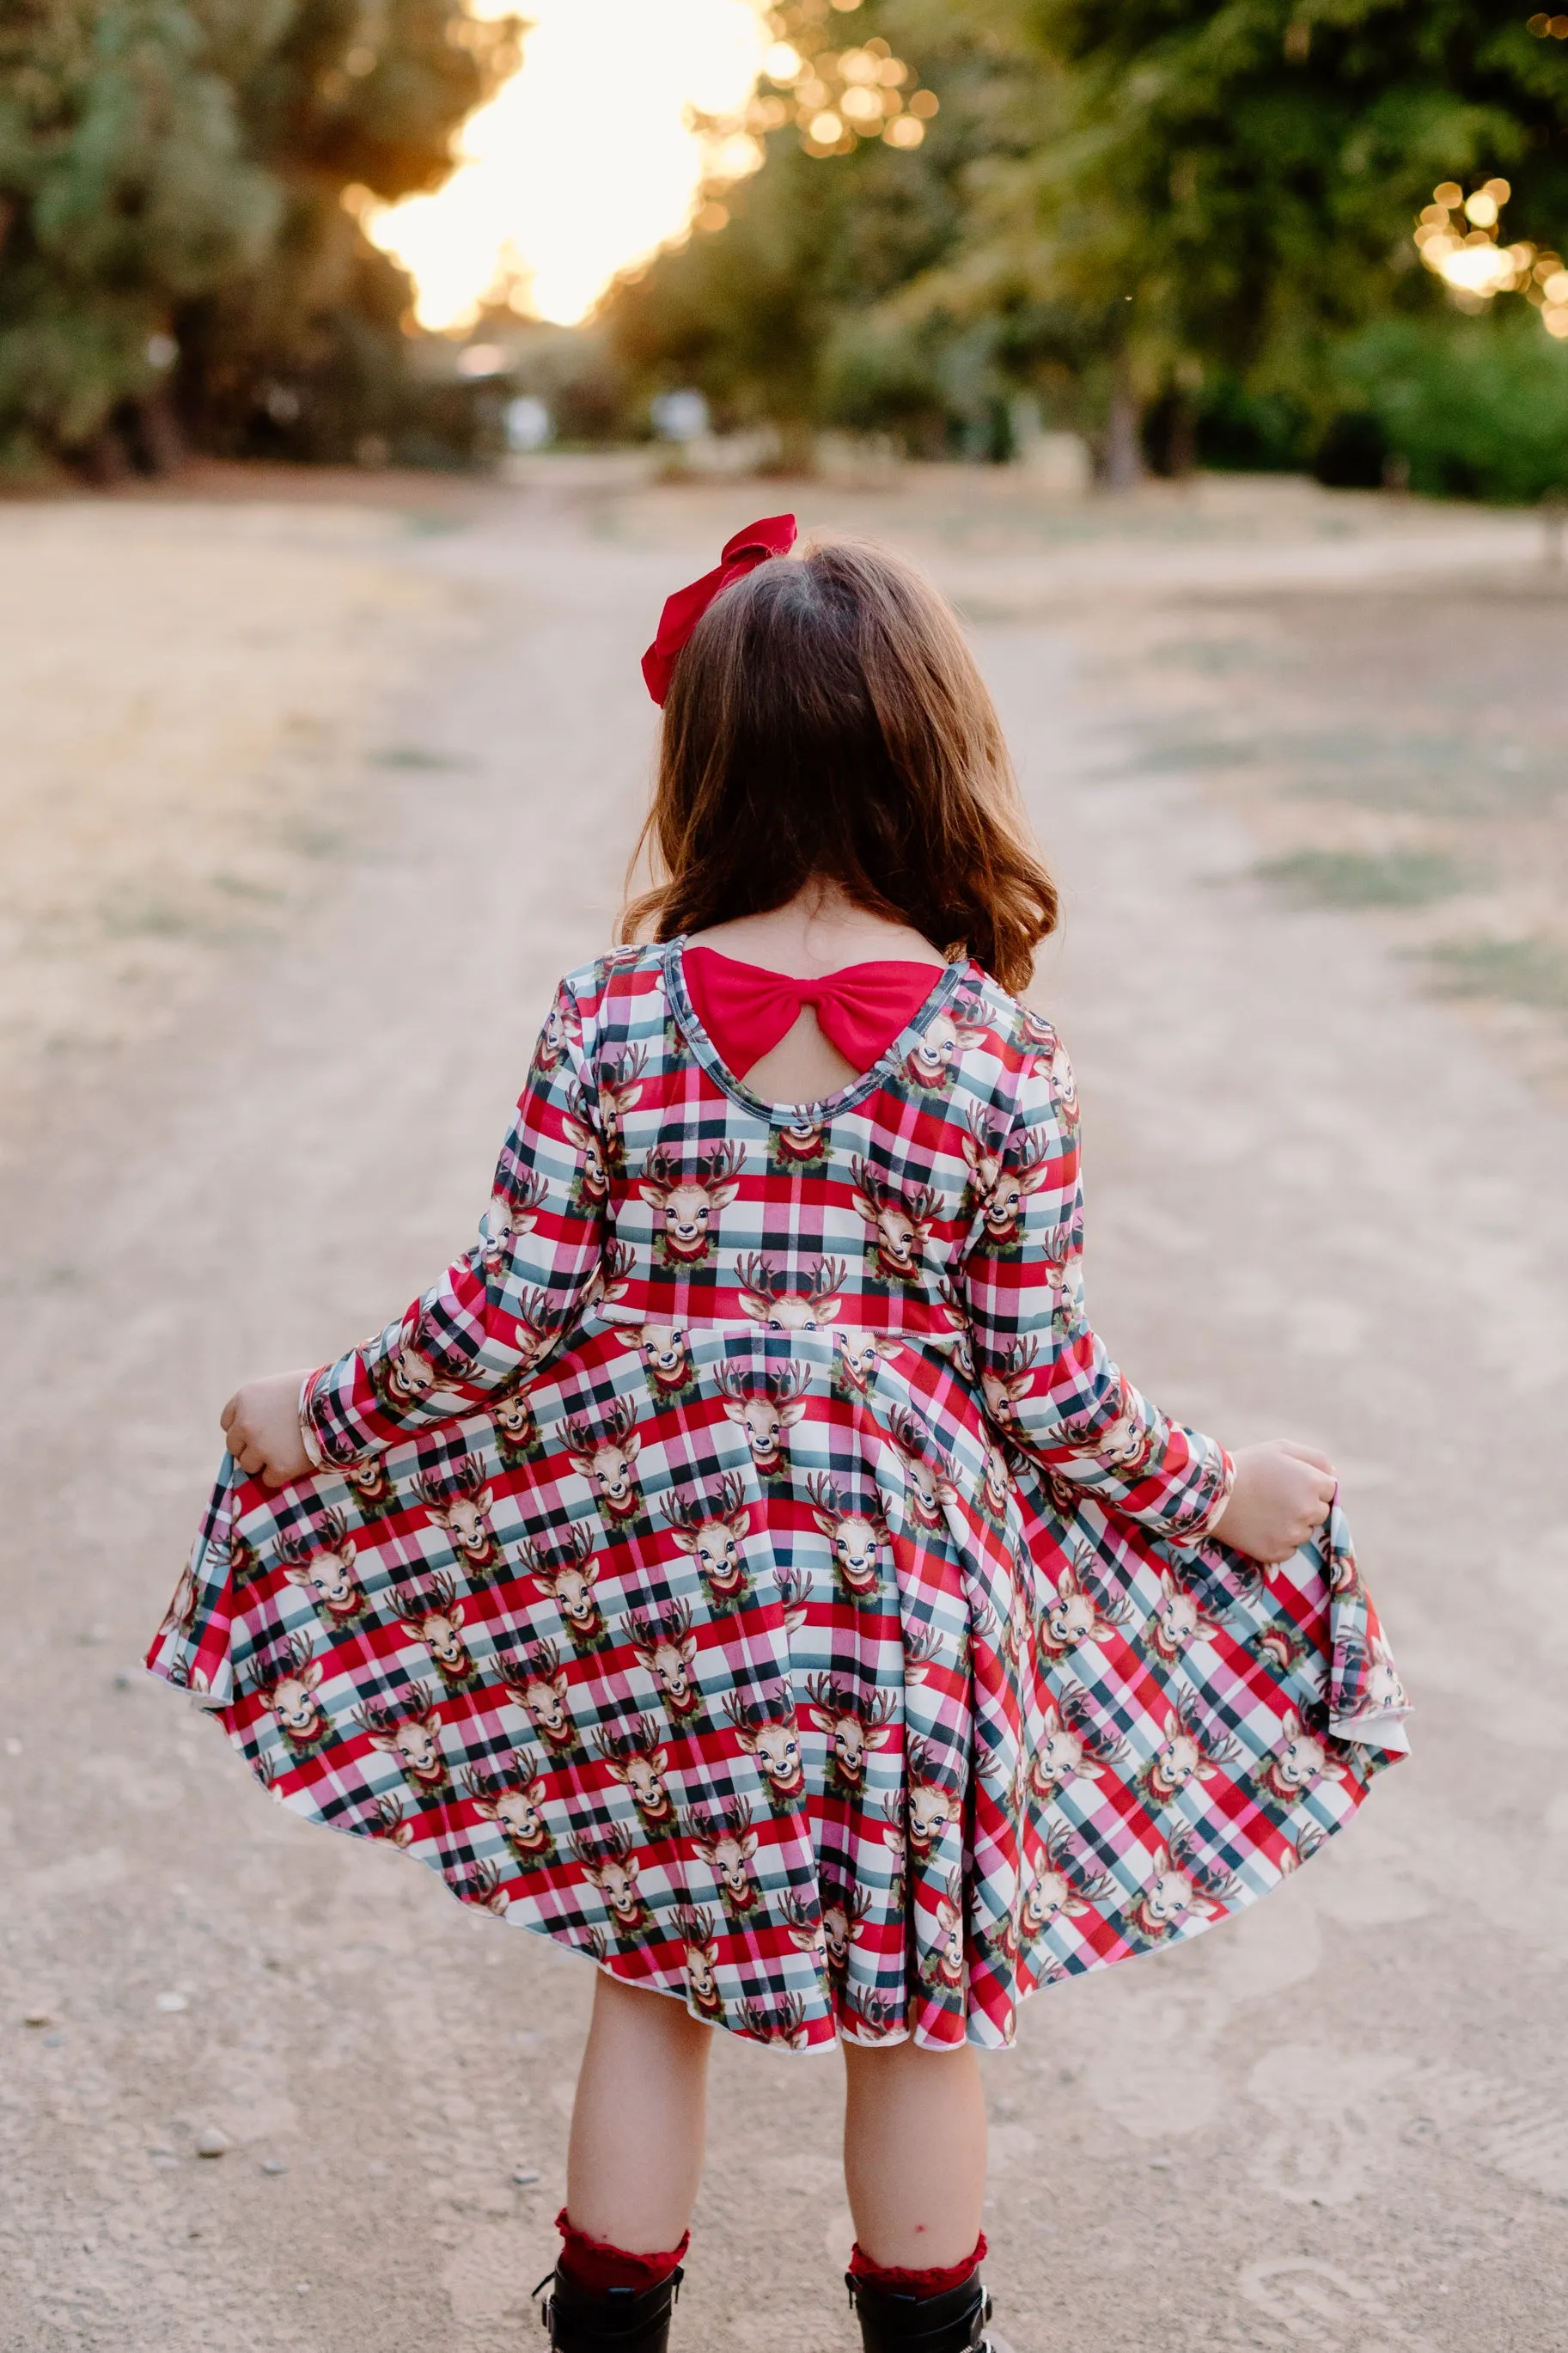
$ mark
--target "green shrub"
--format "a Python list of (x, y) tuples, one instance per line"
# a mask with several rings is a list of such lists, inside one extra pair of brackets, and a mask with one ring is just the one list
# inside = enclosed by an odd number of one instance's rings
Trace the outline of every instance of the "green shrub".
[(1344, 412), (1320, 444), (1320, 478), (1350, 483), (1349, 460), (1364, 450), (1363, 473), (1372, 469), (1380, 450), (1407, 466), (1410, 489), (1424, 493), (1524, 503), (1568, 488), (1568, 344), (1549, 338), (1532, 309), (1507, 300), (1489, 316), (1385, 320), (1361, 331), (1340, 349), (1336, 370), (1345, 396)]

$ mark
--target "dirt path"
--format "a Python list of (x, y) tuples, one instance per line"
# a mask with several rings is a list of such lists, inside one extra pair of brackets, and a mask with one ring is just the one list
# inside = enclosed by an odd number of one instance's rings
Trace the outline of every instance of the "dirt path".
[[(549, 984), (603, 941), (653, 735), (635, 663), (660, 596), (711, 537), (712, 493), (591, 497), (521, 495), (380, 555), (442, 619), (437, 649), (382, 691), (374, 739), (406, 756), (366, 770), (313, 899), (221, 957), (164, 1036), (95, 1065), (0, 1178), (7, 1353), (0, 1736), (0, 2250), (5, 2353), (488, 2353), (538, 2341), (526, 2296), (550, 2261), (586, 1970), (451, 1900), (398, 1856), (323, 1835), (266, 1804), (215, 1732), (136, 1673), (211, 1468), (214, 1407), (247, 1370), (323, 1357), (402, 1301), (466, 1238)], [(1562, 2347), (1558, 2278), (1568, 2179), (1563, 1964), (1568, 1947), (1568, 1527), (1558, 1492), (1568, 1279), (1563, 1120), (1462, 1015), (1426, 1001), (1378, 929), (1341, 912), (1289, 913), (1251, 873), (1258, 842), (1173, 763), (1149, 764), (1140, 715), (1103, 664), (1140, 575), (1134, 549), (1100, 586), (1038, 548), (1011, 575), (979, 638), (1069, 901), (1036, 995), (1062, 1018), (1087, 1099), (1092, 1306), (1125, 1365), (1166, 1404), (1237, 1441), (1283, 1429), (1331, 1443), (1419, 1715), (1416, 1761), (1384, 1783), (1349, 1836), (1258, 1912), (1198, 1946), (1038, 1998), (1014, 2053), (987, 2062), (994, 2119), (994, 2284), (1019, 2353), (1205, 2353), (1214, 2346), (1363, 2353)], [(837, 2273), (849, 2237), (836, 2171), (837, 2068), (725, 2046), (719, 2054), (712, 2150), (679, 2340), (695, 2353), (835, 2353), (851, 2341)], [(979, 604), (986, 551), (948, 543), (916, 498), (879, 511)]]

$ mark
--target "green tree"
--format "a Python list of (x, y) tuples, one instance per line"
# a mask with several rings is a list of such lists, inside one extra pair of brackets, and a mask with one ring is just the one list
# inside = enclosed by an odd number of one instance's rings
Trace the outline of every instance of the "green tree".
[(1510, 0), (970, 0), (966, 17), (1035, 62), (1033, 82), (1020, 83), (1036, 121), (1013, 154), (971, 178), (964, 236), (926, 298), (984, 312), (1023, 302), (1057, 314), (1099, 358), (1110, 385), (1112, 469), (1132, 469), (1136, 415), (1162, 397), (1180, 440), (1205, 375), (1298, 404), (1321, 425), (1340, 399), (1332, 355), (1341, 338), (1383, 314), (1435, 311), (1442, 298), (1411, 246), (1413, 219), (1437, 183), (1502, 173), (1511, 185), (1508, 234), (1551, 244), (1568, 227), (1568, 52)]
[(279, 33), (236, 79), (236, 105), (248, 151), (264, 164), (279, 198), (279, 222), (265, 257), (229, 275), (180, 314), (181, 403), (205, 446), (236, 453), (271, 452), (311, 459), (347, 459), (368, 448), (428, 462), (461, 448), (472, 391), (442, 393), (412, 364), (405, 326), (412, 292), (405, 273), (363, 236), (351, 206), (435, 188), (450, 172), (453, 132), (518, 63), (518, 20), (470, 18), (458, 0), (289, 0)]
[[(919, 82), (940, 94), (940, 112), (913, 115), (925, 133), (918, 146), (844, 132), (829, 149), (811, 136), (812, 101), (795, 108), (799, 88), (762, 98), (756, 125), (767, 143), (763, 169), (723, 195), (728, 222), (710, 235), (700, 231), (617, 285), (601, 308), (600, 322), (641, 410), (654, 393), (685, 384), (701, 388), (726, 428), (768, 421), (779, 429), (787, 459), (799, 459), (821, 427), (887, 431), (927, 456), (956, 446), (992, 454), (1005, 432), (1005, 322), (993, 316), (953, 317), (938, 302), (907, 314), (899, 307), (903, 291), (942, 268), (964, 230), (964, 176), (977, 159), (996, 154), (1007, 136), (1005, 81), (1017, 62), (969, 37), (947, 42), (932, 21), (918, 60)], [(897, 0), (872, 0), (853, 16), (856, 54), (908, 55)], [(775, 12), (776, 29), (803, 44), (802, 10)], [(921, 98), (912, 69), (903, 87)], [(845, 38), (842, 16), (831, 30)]]
[(410, 293), (405, 275), (366, 242), (341, 199), (346, 187), (386, 197), (437, 185), (450, 167), (450, 134), (515, 59), (516, 22), (469, 20), (459, 0), (9, 0), (0, 25), (0, 460), (16, 466), (64, 455), (112, 470), (131, 438), (150, 463), (170, 458), (184, 429), (211, 448), (282, 448), (302, 456), (348, 456), (366, 431), (414, 442), (433, 414), (400, 328)]
[(83, 0), (10, 0), (0, 30), (0, 455), (16, 463), (45, 450), (89, 448), (118, 406), (151, 399), (174, 353), (170, 329), (178, 307), (264, 255), (281, 218), (280, 193), (266, 172), (245, 154), (230, 85), (212, 65), (205, 26), (183, 0), (130, 0), (110, 8)]

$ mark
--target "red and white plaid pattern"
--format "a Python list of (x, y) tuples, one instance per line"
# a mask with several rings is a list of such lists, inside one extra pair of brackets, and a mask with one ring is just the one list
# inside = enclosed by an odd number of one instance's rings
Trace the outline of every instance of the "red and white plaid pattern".
[(206, 1696), (257, 1772), (294, 1811), (408, 1848), (467, 1899), (547, 1934), (748, 2037), (799, 2048), (830, 2039), (1010, 2042), (1018, 2001), (1037, 1985), (1194, 1934), (1271, 1886), (1354, 1811), (1373, 1772), (1403, 1749), (1404, 1697), (1337, 1511), (1321, 1541), (1267, 1572), (1207, 1538), (1232, 1475), (1222, 1449), (1166, 1419), (1121, 1377), (1084, 1318), (1076, 1099), (1055, 1032), (973, 965), (948, 967), (910, 1027), (873, 1070), (826, 1103), (778, 1114), (723, 1068), (690, 1008), (676, 945), (621, 952), (562, 984), (506, 1144), (479, 1243), (379, 1338), (314, 1377), (307, 1413), (321, 1474), (273, 1495), (226, 1466), (150, 1665)]

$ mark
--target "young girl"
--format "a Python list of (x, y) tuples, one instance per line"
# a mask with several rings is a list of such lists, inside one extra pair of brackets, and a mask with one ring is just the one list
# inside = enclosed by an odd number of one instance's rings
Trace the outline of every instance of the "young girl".
[(790, 517), (740, 533), (716, 572), (670, 599), (644, 670), (666, 716), (649, 832), (663, 879), (629, 911), (630, 944), (566, 978), (544, 1025), (476, 1245), (381, 1335), (322, 1369), (248, 1383), (223, 1411), (230, 1459), (151, 1665), (206, 1697), (257, 1773), (294, 1811), (406, 1848), (459, 1895), (591, 1957), (600, 1971), (571, 2133), (562, 2252), (545, 2310), (555, 2348), (663, 2349), (700, 2174), (710, 2029), (796, 2051), (843, 2048), (853, 2296), (866, 2348), (996, 2348), (979, 2273), (985, 2127), (975, 2049), (1007, 2046), (1032, 1990), (1194, 1934), (1279, 1883), (1352, 1814), (1376, 1769), (1403, 1749), (1404, 1698), (1337, 1512), (1331, 1465), (1304, 1446), (1223, 1447), (1169, 1420), (1124, 1379), (1084, 1316), (1074, 1082), (1051, 1025), (1020, 1000), (1057, 895), (1026, 835), (995, 714), (950, 611), (912, 571), (872, 546), (826, 543), (794, 559)]

